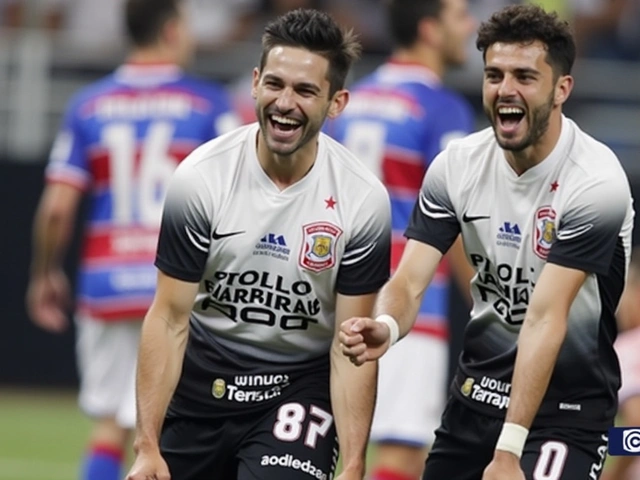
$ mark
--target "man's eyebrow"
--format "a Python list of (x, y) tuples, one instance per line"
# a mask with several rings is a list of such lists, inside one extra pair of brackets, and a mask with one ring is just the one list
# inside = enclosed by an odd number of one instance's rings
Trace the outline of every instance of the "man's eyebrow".
[(272, 74), (266, 74), (263, 76), (263, 80), (270, 80), (277, 81), (281, 83), (282, 83), (282, 79), (276, 75)]
[[(299, 82), (294, 84), (294, 88), (299, 88), (306, 89), (316, 92), (314, 93), (319, 93), (322, 91), (321, 87), (314, 83), (310, 82)], [(263, 76), (263, 80), (274, 81), (278, 83), (284, 83), (284, 80), (280, 77), (274, 74), (267, 73)]]
[[(527, 74), (538, 76), (540, 75), (540, 71), (534, 68), (528, 67), (519, 67), (512, 69), (513, 72), (520, 75)], [(494, 66), (487, 66), (483, 69), (485, 73), (490, 73), (503, 72), (504, 69)]]
[(307, 82), (299, 82), (301, 83), (296, 83), (295, 88), (300, 88), (312, 90), (315, 92), (321, 92), (321, 88), (317, 85), (313, 83)]

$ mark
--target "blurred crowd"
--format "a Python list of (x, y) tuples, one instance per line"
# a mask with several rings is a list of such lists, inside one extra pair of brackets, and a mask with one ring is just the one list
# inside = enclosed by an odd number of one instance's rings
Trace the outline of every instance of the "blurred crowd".
[[(319, 8), (331, 12), (341, 23), (351, 26), (359, 33), (365, 52), (385, 53), (391, 50), (383, 12), (384, 0), (185, 0), (201, 50), (221, 50), (236, 42), (257, 40), (264, 24), (275, 15), (297, 7)], [(478, 20), (484, 20), (493, 12), (508, 4), (531, 1), (557, 11), (572, 24), (578, 42), (579, 54), (584, 57), (636, 61), (640, 61), (640, 0), (470, 0), (471, 9)], [(3, 27), (16, 28), (28, 27), (46, 29), (69, 37), (72, 41), (84, 46), (103, 50), (121, 47), (123, 37), (118, 15), (123, 0), (0, 0), (0, 20)]]

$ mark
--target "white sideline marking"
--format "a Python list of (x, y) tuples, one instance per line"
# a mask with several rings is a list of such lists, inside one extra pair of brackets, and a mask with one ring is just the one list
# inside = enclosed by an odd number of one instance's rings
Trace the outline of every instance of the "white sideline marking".
[(77, 477), (79, 470), (79, 466), (71, 463), (22, 458), (12, 458), (0, 457), (0, 480), (31, 480), (35, 479), (58, 480), (67, 480)]

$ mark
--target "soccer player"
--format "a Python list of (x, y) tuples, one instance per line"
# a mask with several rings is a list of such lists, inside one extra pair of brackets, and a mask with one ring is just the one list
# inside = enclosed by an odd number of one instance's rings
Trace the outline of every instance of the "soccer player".
[(570, 74), (576, 47), (566, 22), (534, 5), (517, 5), (499, 11), (480, 27), (477, 44), (484, 57), (483, 103), (492, 127), (451, 143), (429, 167), (406, 234), (409, 240), (397, 271), (382, 290), (375, 307), (376, 319), (354, 317), (343, 324), (340, 335), (344, 352), (358, 364), (377, 358), (410, 329), (424, 289), (430, 282), (441, 258), (461, 232), (468, 257), (477, 272), (472, 282), (473, 307), (456, 378), (425, 469), (424, 479), (497, 480), (599, 478), (606, 451), (607, 431), (615, 416), (620, 375), (613, 344), (616, 334), (615, 311), (624, 286), (630, 248), (633, 212), (629, 183), (616, 155), (562, 114), (562, 107), (572, 91), (573, 79)]
[(344, 467), (339, 480), (362, 479), (376, 387), (377, 363), (370, 363), (363, 370), (351, 364), (338, 348), (337, 327), (349, 317), (370, 315), (377, 291), (388, 280), (390, 259), (390, 204), (384, 185), (344, 147), (319, 132), (327, 116), (336, 117), (349, 101), (344, 79), (360, 48), (351, 33), (340, 28), (327, 14), (312, 10), (294, 10), (266, 25), (260, 64), (254, 71), (252, 87), (258, 121), (199, 147), (176, 171), (165, 204), (156, 261), (158, 276), (156, 296), (143, 324), (137, 380), (138, 420), (134, 447), (138, 455), (127, 480), (161, 479), (188, 480), (210, 479), (298, 480), (333, 478), (339, 447)]
[[(619, 426), (640, 426), (640, 356), (638, 352), (640, 345), (640, 247), (635, 247), (632, 253), (626, 285), (622, 295), (617, 313), (618, 327), (621, 332), (614, 345), (619, 359), (621, 371), (621, 387), (618, 393), (619, 408), (618, 412)], [(620, 456), (610, 463), (602, 476), (602, 480), (632, 480), (640, 478), (640, 461), (637, 456)]]
[(81, 477), (90, 480), (113, 480), (122, 478), (121, 468), (128, 434), (135, 425), (135, 366), (142, 319), (152, 300), (155, 288), (154, 260), (164, 196), (171, 176), (179, 162), (197, 146), (238, 124), (230, 107), (230, 100), (220, 85), (206, 83), (185, 75), (182, 69), (191, 56), (191, 41), (181, 0), (127, 0), (124, 17), (132, 48), (126, 63), (109, 76), (79, 92), (70, 102), (46, 170), (47, 184), (35, 217), (33, 255), (27, 302), (31, 319), (46, 331), (59, 332), (67, 327), (68, 283), (61, 266), (83, 194), (89, 199), (77, 286), (77, 353), (81, 383), (79, 403), (83, 411), (95, 420)]
[[(387, 7), (390, 31), (397, 44), (390, 60), (352, 87), (352, 98), (344, 113), (327, 127), (327, 132), (346, 146), (381, 177), (390, 194), (392, 207), (392, 269), (397, 268), (406, 240), (402, 234), (407, 226), (426, 168), (448, 142), (472, 132), (474, 115), (464, 98), (442, 85), (442, 78), (448, 68), (466, 62), (468, 41), (475, 27), (465, 0), (391, 0)], [(435, 278), (427, 290), (420, 305), (415, 325), (404, 340), (381, 359), (377, 399), (370, 439), (377, 445), (370, 480), (409, 480), (419, 478), (423, 470), (427, 447), (433, 443), (434, 433), (444, 409), (448, 363), (447, 322), (449, 279), (447, 262), (442, 262)], [(448, 257), (464, 291), (468, 291), (472, 271), (459, 241)], [(402, 373), (412, 376), (410, 383)]]

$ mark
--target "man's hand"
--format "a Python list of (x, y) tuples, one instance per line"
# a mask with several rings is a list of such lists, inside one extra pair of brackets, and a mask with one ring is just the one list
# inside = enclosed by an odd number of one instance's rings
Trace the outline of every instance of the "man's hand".
[(65, 273), (61, 270), (56, 270), (51, 272), (42, 274), (35, 274), (30, 280), (27, 291), (26, 300), (27, 312), (34, 323), (40, 327), (50, 332), (57, 333), (64, 331), (68, 326), (67, 314), (71, 306), (71, 299), (69, 283)]
[(368, 361), (374, 361), (378, 359), (388, 350), (390, 341), (390, 332), (389, 327), (385, 324), (366, 317), (355, 317), (344, 321), (341, 325), (339, 334), (339, 338), (343, 354), (348, 357), (356, 365), (361, 365)]
[(483, 475), (482, 480), (525, 480), (525, 477), (520, 465), (520, 460), (518, 457), (511, 453), (499, 450), (495, 450), (493, 461), (485, 468)]
[(135, 461), (128, 474), (125, 480), (171, 480), (170, 472), (166, 463), (162, 457), (158, 449), (152, 449), (138, 451)]

